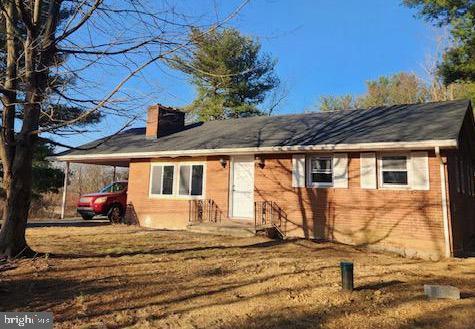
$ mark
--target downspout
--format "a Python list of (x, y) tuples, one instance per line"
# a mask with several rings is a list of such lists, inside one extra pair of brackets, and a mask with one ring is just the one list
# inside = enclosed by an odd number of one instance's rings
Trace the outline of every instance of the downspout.
[(445, 257), (449, 258), (452, 256), (450, 242), (451, 244), (450, 233), (450, 229), (448, 213), (446, 179), (445, 164), (440, 154), (440, 150), (439, 146), (435, 146), (435, 151), (436, 157), (439, 161), (440, 173), (441, 185), (440, 183), (441, 189), (442, 215), (443, 221), (444, 236), (445, 246)]

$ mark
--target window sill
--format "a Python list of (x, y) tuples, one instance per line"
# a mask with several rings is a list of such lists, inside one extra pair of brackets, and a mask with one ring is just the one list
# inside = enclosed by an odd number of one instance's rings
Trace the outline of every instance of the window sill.
[(407, 185), (383, 185), (378, 187), (380, 188), (378, 189), (385, 190), (411, 190), (411, 187)]
[(149, 199), (158, 200), (177, 200), (181, 201), (194, 200), (201, 200), (205, 198), (201, 195), (202, 196), (191, 196), (173, 195), (149, 195)]
[(317, 183), (311, 183), (313, 184), (309, 184), (308, 183), (307, 188), (321, 188), (325, 189), (329, 188), (333, 188), (333, 184)]

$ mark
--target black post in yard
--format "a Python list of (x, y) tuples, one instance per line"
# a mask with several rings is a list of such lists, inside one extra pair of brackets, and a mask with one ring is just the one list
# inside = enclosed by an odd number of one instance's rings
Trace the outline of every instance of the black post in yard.
[(353, 265), (353, 263), (352, 262), (342, 261), (344, 262), (340, 262), (341, 275), (342, 283), (342, 287), (344, 290), (353, 291), (354, 287)]

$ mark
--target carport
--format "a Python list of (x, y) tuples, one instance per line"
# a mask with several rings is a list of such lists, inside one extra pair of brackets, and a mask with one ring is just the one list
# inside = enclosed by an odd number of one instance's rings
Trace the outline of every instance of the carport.
[(145, 138), (145, 128), (131, 128), (120, 133), (105, 137), (80, 146), (81, 147), (66, 150), (49, 157), (50, 161), (63, 162), (65, 177), (63, 184), (63, 192), (61, 204), (61, 218), (65, 218), (66, 205), (71, 187), (68, 188), (71, 168), (71, 164), (82, 164), (108, 166), (113, 167), (113, 177), (115, 180), (116, 168), (128, 168), (132, 159), (140, 159), (149, 157), (149, 152), (143, 152), (155, 148), (157, 144), (155, 139)]
[(130, 159), (128, 158), (106, 159), (108, 158), (96, 159), (87, 156), (75, 155), (59, 155), (48, 158), (51, 160), (64, 163), (64, 175), (63, 190), (61, 206), (61, 219), (65, 219), (65, 214), (68, 192), (68, 186), (70, 175), (70, 164), (74, 163), (77, 164), (85, 164), (94, 165), (109, 166), (113, 167), (113, 174), (112, 181), (116, 180), (117, 167), (127, 168), (129, 167)]

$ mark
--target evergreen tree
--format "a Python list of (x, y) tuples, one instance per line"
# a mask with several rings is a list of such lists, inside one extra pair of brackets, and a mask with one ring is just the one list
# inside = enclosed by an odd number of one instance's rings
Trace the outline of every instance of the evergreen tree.
[(43, 193), (50, 192), (58, 193), (59, 188), (63, 187), (64, 179), (64, 173), (62, 169), (53, 167), (51, 162), (46, 158), (54, 154), (54, 146), (43, 140), (40, 140), (35, 146), (33, 157), (33, 167), (32, 169), (34, 178), (32, 184), (32, 189), (33, 197), (41, 198)]
[(273, 72), (276, 62), (267, 55), (261, 55), (261, 44), (256, 40), (241, 34), (237, 30), (231, 28), (220, 31), (215, 31), (206, 34), (197, 29), (193, 29), (190, 36), (194, 50), (191, 57), (174, 57), (174, 67), (188, 74), (196, 88), (197, 95), (195, 99), (186, 109), (195, 114), (199, 119), (205, 121), (210, 120), (251, 116), (265, 114), (266, 113), (257, 107), (264, 101), (267, 93), (278, 85), (279, 81)]
[(407, 6), (419, 9), (419, 15), (427, 20), (432, 22), (439, 26), (449, 25), (451, 33), (453, 44), (445, 53), (442, 62), (439, 66), (439, 73), (444, 78), (444, 82), (448, 84), (459, 81), (471, 82), (475, 82), (475, 0), (405, 0), (403, 1)]

